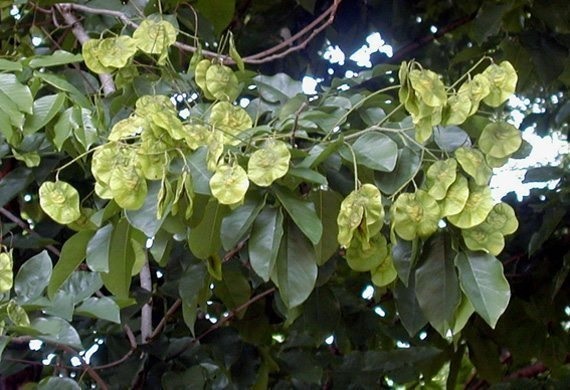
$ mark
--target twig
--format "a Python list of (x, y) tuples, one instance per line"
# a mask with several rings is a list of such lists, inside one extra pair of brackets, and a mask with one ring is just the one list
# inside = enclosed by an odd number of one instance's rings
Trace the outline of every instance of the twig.
[(128, 360), (131, 355), (136, 351), (137, 345), (135, 337), (132, 331), (128, 325), (124, 325), (124, 329), (130, 344), (130, 349), (127, 353), (117, 360), (106, 364), (93, 367), (94, 370), (102, 370), (114, 367), (119, 365)]
[(155, 339), (160, 333), (164, 327), (165, 327), (168, 320), (178, 309), (181, 305), (182, 304), (182, 300), (181, 299), (177, 299), (174, 303), (168, 310), (163, 317), (159, 323), (155, 328), (153, 332), (149, 337), (149, 340)]
[(45, 339), (41, 339), (41, 337), (22, 336), (18, 337), (10, 338), (10, 342), (14, 343), (23, 344), (28, 343), (32, 340), (39, 338), (44, 342), (53, 346), (65, 352), (70, 354), (79, 359), (82, 369), (89, 374), (90, 377), (96, 382), (100, 389), (107, 390), (108, 388), (106, 383), (98, 374), (83, 358), (77, 351), (70, 346)]
[[(72, 7), (71, 4), (58, 4), (54, 6), (61, 14), (67, 23), (72, 26), (71, 28), (74, 35), (80, 44), (82, 45), (90, 39), (87, 33), (79, 21), (71, 11), (76, 7)], [(113, 79), (111, 75), (106, 73), (104, 74), (99, 74), (99, 78), (102, 86), (104, 95), (106, 96), (111, 94), (116, 91), (115, 86)]]
[[(27, 232), (33, 235), (42, 238), (39, 234), (30, 228), (28, 224), (18, 217), (6, 209), (2, 207), (0, 209), (0, 213), (10, 220), (16, 224), (21, 228)], [(60, 256), (60, 252), (57, 248), (50, 244), (45, 247), (55, 255), (59, 257)]]
[(272, 294), (277, 288), (273, 287), (253, 297), (246, 302), (239, 306), (229, 312), (228, 316), (224, 317), (205, 331), (205, 332), (199, 335), (194, 341), (199, 341), (212, 332), (219, 328), (234, 317), (241, 311), (245, 309), (254, 303), (268, 295)]
[[(324, 12), (312, 22), (297, 33), (280, 43), (270, 48), (249, 56), (243, 58), (244, 63), (255, 64), (260, 64), (269, 62), (286, 56), (291, 53), (305, 48), (310, 41), (332, 23), (336, 14), (338, 7), (342, 0), (333, 0), (332, 5)], [(78, 23), (76, 17), (70, 12), (74, 10), (85, 13), (108, 16), (117, 18), (124, 24), (136, 29), (139, 25), (122, 12), (113, 10), (93, 8), (88, 6), (72, 3), (62, 3), (55, 5), (65, 17), (70, 15), (73, 19), (66, 19), (67, 22), (75, 27)], [(206, 57), (216, 57), (228, 64), (235, 64), (234, 60), (229, 56), (206, 50), (202, 50), (202, 54)], [(198, 47), (179, 42), (177, 42), (173, 45), (180, 50), (193, 53), (197, 51)], [(308, 35), (307, 37), (297, 44), (293, 43)], [(78, 26), (84, 31), (81, 25)]]
[[(145, 303), (141, 310), (141, 340), (142, 344), (146, 344), (152, 333), (152, 312), (151, 299), (149, 302)], [(141, 269), (139, 277), (140, 279), (140, 287), (152, 293), (152, 281), (150, 269), (148, 261), (146, 261)]]

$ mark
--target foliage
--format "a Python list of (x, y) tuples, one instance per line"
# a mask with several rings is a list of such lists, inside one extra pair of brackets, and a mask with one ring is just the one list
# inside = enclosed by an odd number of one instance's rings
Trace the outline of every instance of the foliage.
[[(395, 383), (413, 387), (478, 386), (485, 381), (511, 387), (536, 358), (542, 383), (561, 385), (568, 380), (566, 319), (562, 318), (569, 296), (564, 286), (570, 257), (547, 248), (567, 244), (567, 166), (527, 172), (527, 181), (561, 177), (558, 187), (518, 204), (511, 199), (495, 203), (489, 185), (494, 169), (526, 154), (528, 147), (517, 128), (508, 123), (505, 103), (516, 90), (533, 94), (537, 89), (526, 73), (543, 63), (510, 58), (519, 45), (502, 36), (502, 30), (535, 36), (532, 28), (514, 26), (529, 4), (519, 1), (462, 5), (458, 11), (444, 11), (429, 1), (415, 7), (420, 20), (450, 19), (453, 12), (465, 12), (466, 36), (477, 45), (468, 48), (464, 37), (439, 37), (452, 54), (449, 70), (435, 51), (397, 65), (380, 65), (353, 78), (327, 78), (317, 95), (307, 96), (297, 78), (307, 66), (292, 66), (287, 74), (280, 71), (297, 61), (318, 70), (323, 61), (316, 47), (357, 14), (366, 19), (378, 3), (349, 13), (349, 2), (291, 1), (198, 1), (186, 6), (177, 1), (56, 4), (47, 9), (29, 2), (18, 8), (18, 18), (9, 15), (10, 6), (0, 2), (3, 21), (0, 67), (0, 202), (3, 218), (0, 257), (0, 375), (10, 378), (37, 362), (47, 361), (30, 379), (40, 388), (56, 386), (81, 387), (249, 388), (330, 387), (377, 388)], [(267, 16), (294, 5), (277, 24), (290, 30), (314, 13), (312, 28), (300, 28), (284, 46), (259, 30)], [(543, 80), (553, 90), (568, 83), (567, 67)], [(553, 15), (548, 5), (533, 7), (531, 17), (547, 20)], [(568, 22), (557, 17), (544, 27), (559, 32)], [(331, 40), (346, 48), (355, 31)], [(399, 33), (405, 21), (395, 18), (391, 30)], [(46, 42), (37, 48), (31, 40), (39, 34)], [(405, 3), (404, 10), (392, 12), (402, 17), (415, 2)], [(556, 255), (544, 268), (536, 260)], [(43, 340), (40, 348), (27, 348), (33, 339)], [(557, 52), (548, 36), (539, 42)], [(566, 123), (560, 109), (554, 122)], [(486, 49), (499, 47), (500, 56)], [(88, 359), (83, 350), (96, 350)]]

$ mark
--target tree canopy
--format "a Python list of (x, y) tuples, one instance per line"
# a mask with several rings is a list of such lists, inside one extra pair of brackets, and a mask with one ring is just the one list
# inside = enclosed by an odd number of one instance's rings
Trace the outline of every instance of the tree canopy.
[[(226, 0), (0, 2), (0, 388), (56, 388), (363, 388), (566, 388), (570, 381), (568, 361), (570, 306), (567, 278), (570, 267), (568, 216), (568, 155), (560, 154), (557, 165), (529, 167), (524, 182), (556, 184), (533, 190), (521, 200), (512, 192), (500, 201), (493, 198), (489, 184), (495, 169), (528, 156), (532, 147), (523, 137), (523, 131), (567, 137), (570, 114), (570, 4), (566, 1), (470, 1)], [(378, 32), (394, 51), (378, 50), (369, 38)], [(359, 50), (371, 57), (368, 68), (347, 57)], [(302, 77), (310, 75), (317, 87), (314, 94), (303, 89)], [(331, 51), (344, 52), (344, 58), (331, 58)], [(524, 118), (513, 122), (514, 109)]]

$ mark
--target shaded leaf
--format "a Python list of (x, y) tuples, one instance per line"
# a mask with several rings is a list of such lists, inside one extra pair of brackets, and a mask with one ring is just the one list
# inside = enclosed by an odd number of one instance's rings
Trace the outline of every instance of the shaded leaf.
[(322, 223), (315, 211), (315, 206), (312, 202), (299, 199), (282, 187), (274, 186), (273, 189), (275, 194), (295, 223), (299, 228), (310, 240), (315, 246), (321, 240), (323, 229)]

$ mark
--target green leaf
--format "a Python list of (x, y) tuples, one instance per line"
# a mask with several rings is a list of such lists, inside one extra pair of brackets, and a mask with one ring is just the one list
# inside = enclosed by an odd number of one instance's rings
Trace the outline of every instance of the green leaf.
[(22, 71), (22, 64), (19, 62), (10, 61), (2, 58), (0, 58), (0, 71), (11, 72), (18, 72)]
[(82, 107), (87, 108), (91, 106), (91, 103), (85, 94), (84, 94), (76, 87), (64, 78), (54, 74), (45, 72), (34, 71), (33, 75), (37, 78), (61, 91), (68, 92), (71, 96), (71, 100)]
[(54, 317), (38, 317), (33, 321), (31, 326), (43, 335), (39, 338), (70, 346), (77, 349), (82, 349), (81, 340), (76, 330), (66, 321), (62, 319)]
[(257, 193), (254, 193), (250, 196), (246, 196), (245, 203), (233, 210), (223, 218), (221, 225), (221, 238), (223, 247), (226, 251), (235, 247), (238, 243), (246, 234), (252, 225), (257, 216), (265, 204), (265, 198), (261, 198)]
[(316, 261), (316, 257), (314, 249), (298, 227), (293, 223), (289, 222), (286, 227), (282, 241), (280, 246), (272, 279), (277, 285), (283, 301), (288, 308), (292, 308), (298, 306), (306, 300), (312, 292), (315, 285), (318, 271)]
[(283, 215), (280, 208), (265, 206), (254, 221), (248, 245), (249, 256), (251, 266), (257, 275), (258, 275), (265, 281), (269, 280), (273, 272), (283, 234)]
[(132, 246), (130, 242), (130, 231), (131, 227), (126, 219), (122, 218), (117, 224), (114, 229), (111, 237), (111, 241), (109, 251), (109, 272), (100, 274), (106, 288), (113, 294), (119, 298), (126, 299), (129, 297), (129, 293), (131, 281), (131, 274), (135, 259), (135, 254)]
[(288, 176), (298, 178), (306, 182), (313, 183), (326, 186), (328, 182), (326, 177), (318, 172), (312, 169), (304, 168), (291, 168), (288, 172)]
[(191, 167), (190, 172), (192, 176), (192, 182), (195, 193), (206, 195), (211, 195), (209, 182), (213, 174), (207, 169), (207, 155), (208, 151), (207, 147), (200, 147), (187, 158), (187, 164)]
[[(369, 132), (359, 137), (352, 146), (358, 164), (363, 165), (374, 170), (384, 172), (391, 172), (394, 170), (398, 156), (398, 151), (397, 144), (389, 137), (378, 132)], [(347, 147), (341, 148), (341, 156), (346, 160), (352, 162), (353, 158)]]
[(4, 207), (8, 203), (17, 196), (25, 191), (28, 186), (33, 180), (32, 170), (25, 167), (17, 167), (2, 178), (0, 180), (0, 207)]
[(228, 211), (228, 207), (220, 204), (213, 198), (208, 201), (202, 221), (194, 228), (191, 229), (188, 236), (188, 241), (190, 249), (195, 256), (205, 261), (208, 257), (217, 253), (221, 247), (221, 239), (220, 235), (221, 221)]
[(503, 268), (502, 263), (493, 256), (482, 252), (460, 252), (455, 259), (455, 264), (459, 271), (459, 277), (461, 284), (461, 288), (479, 315), (493, 328), (494, 328), (501, 314), (505, 311), (511, 296), (509, 285), (503, 273)]
[(34, 113), (30, 120), (25, 122), (24, 133), (26, 135), (33, 134), (42, 128), (52, 120), (62, 108), (66, 100), (66, 96), (62, 92), (54, 95), (46, 95), (34, 101), (33, 108)]
[(317, 191), (312, 193), (310, 197), (315, 206), (317, 215), (323, 226), (323, 231), (320, 242), (314, 245), (317, 259), (317, 264), (320, 266), (326, 263), (337, 251), (339, 247), (337, 241), (329, 238), (338, 236), (338, 229), (337, 218), (342, 200), (341, 195), (331, 190), (327, 191)]
[(439, 234), (431, 239), (426, 245), (424, 259), (415, 272), (415, 286), (416, 294), (419, 304), (430, 323), (444, 338), (448, 330), (452, 328), (454, 324), (454, 314), (460, 302), (461, 296), (458, 280), (453, 262), (456, 253), (452, 250), (451, 245), (450, 238), (444, 234)]
[(51, 300), (51, 305), (47, 306), (44, 306), (43, 310), (46, 314), (61, 318), (67, 321), (71, 321), (73, 317), (74, 303), (74, 297), (65, 293), (64, 291), (59, 290)]
[(560, 179), (564, 173), (564, 171), (561, 167), (553, 166), (543, 166), (541, 167), (531, 168), (526, 171), (523, 183), (540, 182), (547, 182), (547, 181)]
[[(247, 277), (242, 273), (240, 265), (234, 262), (224, 264), (223, 269), (223, 279), (214, 283), (214, 293), (224, 304), (229, 309), (234, 309), (249, 301), (251, 294), (251, 288)], [(241, 317), (245, 312), (245, 310), (237, 314)]]
[(81, 262), (85, 259), (87, 246), (94, 233), (93, 231), (85, 230), (77, 233), (67, 240), (61, 250), (60, 256), (53, 270), (47, 289), (48, 296), (52, 299), (59, 288), (69, 277), (74, 270), (78, 267)]
[(83, 61), (83, 57), (79, 54), (75, 54), (62, 50), (55, 50), (52, 54), (48, 55), (36, 56), (30, 60), (28, 65), (32, 68), (38, 68), (56, 66), (64, 65)]
[(295, 223), (299, 228), (309, 239), (314, 245), (318, 244), (321, 240), (323, 228), (322, 223), (315, 211), (315, 206), (312, 202), (299, 199), (282, 187), (274, 186), (273, 189), (275, 194)]
[(14, 290), (20, 301), (24, 302), (33, 300), (41, 295), (48, 284), (52, 273), (52, 262), (46, 250), (43, 251), (27, 260), (20, 268), (14, 282)]
[(52, 376), (42, 379), (37, 385), (37, 390), (80, 390), (81, 388), (73, 379), (69, 378), (61, 377)]
[[(5, 93), (0, 89), (0, 105), (1, 109), (0, 112), (3, 112), (3, 116), (8, 117), (11, 124), (17, 129), (22, 129), (24, 122), (25, 118), (23, 113), (19, 109), (15, 102)], [(2, 122), (6, 122), (6, 119), (4, 118)]]
[(63, 294), (73, 298), (73, 303), (76, 304), (91, 296), (103, 287), (103, 283), (101, 279), (100, 273), (96, 272), (80, 271), (75, 271), (61, 287), (58, 294)]
[(265, 100), (271, 103), (278, 103), (285, 104), (290, 99), (303, 92), (302, 87), (302, 83), (293, 79), (285, 73), (278, 73), (273, 76), (257, 75), (253, 80), (258, 90), (260, 96)]
[(218, 35), (227, 27), (232, 20), (235, 9), (235, 0), (198, 0), (196, 4), (194, 5), (200, 14), (209, 20), (209, 22), (213, 25), (215, 34)]
[(113, 224), (107, 224), (98, 230), (89, 241), (86, 248), (86, 262), (89, 268), (94, 272), (109, 272), (109, 253), (113, 228)]
[(75, 314), (113, 322), (119, 324), (121, 323), (120, 316), (120, 308), (115, 302), (115, 301), (108, 297), (103, 297), (99, 298), (95, 297), (90, 297), (83, 302), (80, 306), (75, 309)]
[(395, 297), (396, 307), (398, 311), (400, 319), (404, 327), (410, 336), (414, 337), (420, 329), (421, 329), (427, 324), (427, 320), (424, 315), (416, 297), (415, 284), (415, 275), (411, 274), (407, 288), (400, 279), (397, 282), (393, 292)]
[(18, 81), (15, 75), (4, 73), (0, 75), (0, 90), (14, 102), (18, 108), (19, 111), (32, 115), (33, 113), (33, 99), (31, 91), (29, 87), (22, 84)]
[(159, 230), (168, 214), (167, 212), (163, 213), (162, 218), (157, 219), (157, 212), (158, 196), (160, 189), (160, 181), (148, 181), (148, 190), (143, 204), (139, 209), (133, 210), (127, 210), (125, 213), (126, 218), (133, 227), (143, 232), (148, 237), (153, 237)]
[(386, 172), (374, 171), (374, 182), (383, 193), (388, 194), (394, 194), (404, 186), (411, 181), (418, 171), (421, 164), (422, 156), (421, 151), (406, 147), (399, 150), (396, 164), (392, 172)]

